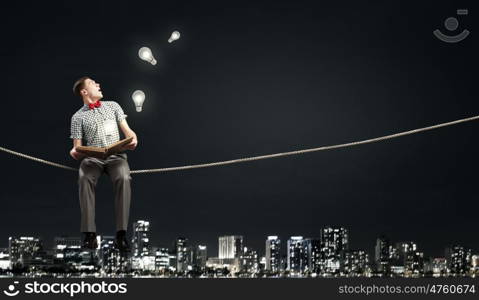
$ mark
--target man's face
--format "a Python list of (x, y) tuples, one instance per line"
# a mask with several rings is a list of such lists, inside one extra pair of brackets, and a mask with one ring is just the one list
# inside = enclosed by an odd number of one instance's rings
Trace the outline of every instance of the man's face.
[(84, 87), (81, 92), (83, 96), (89, 96), (91, 99), (96, 100), (103, 98), (103, 95), (100, 88), (100, 84), (96, 82), (92, 79), (89, 78), (84, 81)]

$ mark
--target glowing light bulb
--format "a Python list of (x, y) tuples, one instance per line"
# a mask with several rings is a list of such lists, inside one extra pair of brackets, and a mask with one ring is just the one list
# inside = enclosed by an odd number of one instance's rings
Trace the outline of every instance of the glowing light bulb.
[(178, 40), (180, 37), (180, 33), (177, 31), (176, 31), (172, 32), (172, 33), (169, 39), (168, 38), (168, 43), (172, 43), (174, 41)]
[(141, 49), (140, 47), (138, 54), (141, 59), (150, 63), (155, 66), (157, 62), (152, 53), (151, 49), (147, 47), (142, 47)]
[(145, 94), (143, 91), (139, 90), (135, 90), (132, 95), (132, 98), (136, 108), (137, 113), (142, 111), (142, 106), (144, 102), (145, 98)]

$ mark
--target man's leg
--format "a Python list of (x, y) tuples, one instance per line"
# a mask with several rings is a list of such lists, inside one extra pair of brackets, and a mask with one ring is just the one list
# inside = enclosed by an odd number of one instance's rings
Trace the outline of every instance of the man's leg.
[(81, 232), (96, 232), (95, 217), (95, 187), (99, 178), (103, 171), (104, 167), (102, 161), (98, 159), (90, 157), (86, 157), (81, 162), (79, 172), (79, 193), (81, 213)]
[(131, 183), (130, 169), (127, 160), (126, 154), (118, 154), (116, 155), (112, 155), (107, 158), (105, 168), (105, 172), (109, 175), (114, 187), (115, 195), (115, 205), (116, 225), (117, 231), (126, 231), (128, 226), (129, 213), (131, 198), (131, 192), (130, 181)]

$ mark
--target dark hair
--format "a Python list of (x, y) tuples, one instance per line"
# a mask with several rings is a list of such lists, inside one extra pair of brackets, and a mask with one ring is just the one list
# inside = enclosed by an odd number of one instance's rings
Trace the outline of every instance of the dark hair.
[(77, 96), (81, 97), (81, 95), (80, 91), (84, 88), (84, 84), (85, 80), (89, 79), (89, 77), (87, 76), (83, 76), (74, 83), (73, 88), (73, 93)]

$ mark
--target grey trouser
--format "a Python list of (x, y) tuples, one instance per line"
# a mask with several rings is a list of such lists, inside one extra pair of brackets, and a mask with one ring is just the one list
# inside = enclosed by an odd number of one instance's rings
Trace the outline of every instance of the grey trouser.
[(95, 217), (95, 187), (99, 178), (103, 172), (109, 175), (114, 187), (115, 195), (115, 206), (116, 226), (117, 230), (127, 230), (131, 197), (130, 180), (131, 182), (130, 169), (127, 160), (127, 156), (124, 152), (119, 154), (111, 155), (105, 159), (100, 159), (91, 157), (87, 157), (82, 160), (80, 165), (78, 182), (79, 184), (79, 194), (81, 213), (81, 232), (96, 232)]

